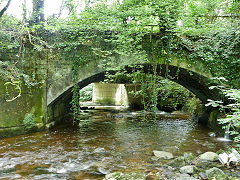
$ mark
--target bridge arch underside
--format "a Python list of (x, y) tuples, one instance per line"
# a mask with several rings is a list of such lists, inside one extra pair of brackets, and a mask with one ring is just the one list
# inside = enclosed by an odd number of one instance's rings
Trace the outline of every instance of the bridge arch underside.
[[(219, 93), (216, 89), (209, 89), (210, 84), (208, 78), (197, 73), (186, 69), (170, 65), (158, 64), (155, 72), (160, 76), (164, 77), (181, 85), (196, 95), (196, 97), (200, 99), (203, 105), (202, 116), (198, 117), (198, 121), (207, 125), (210, 114), (214, 110), (210, 107), (203, 106), (208, 102), (208, 99), (217, 100), (221, 97)], [(72, 90), (74, 86), (72, 86), (56, 98), (48, 105), (47, 109), (48, 119), (47, 123), (52, 123), (60, 120), (67, 114), (71, 112), (71, 107), (70, 103), (72, 99), (73, 94)], [(106, 73), (111, 74), (115, 74), (118, 70), (112, 70), (110, 71), (106, 71), (98, 73), (84, 79), (78, 83), (79, 87), (82, 88), (86, 86), (91, 83), (103, 81), (106, 77)], [(143, 64), (138, 67), (132, 67), (128, 66), (124, 67), (124, 68), (127, 73), (131, 73), (135, 71), (140, 70), (145, 73), (154, 74), (153, 68), (154, 69), (152, 65), (148, 64)]]

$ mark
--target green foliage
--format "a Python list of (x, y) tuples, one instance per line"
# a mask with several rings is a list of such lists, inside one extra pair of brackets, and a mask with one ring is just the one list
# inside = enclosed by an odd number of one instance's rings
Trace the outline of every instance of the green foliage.
[[(209, 100), (209, 103), (205, 105), (208, 106), (210, 105), (214, 107), (218, 107), (223, 111), (228, 112), (226, 116), (226, 117), (219, 119), (218, 120), (220, 124), (222, 124), (224, 129), (226, 129), (230, 124), (230, 128), (229, 132), (234, 138), (234, 140), (237, 144), (238, 148), (240, 148), (240, 89), (225, 88), (227, 87), (225, 86), (214, 86), (210, 88), (216, 88), (220, 89), (225, 96), (229, 101), (229, 104), (223, 104), (223, 102), (221, 101), (217, 101)], [(225, 78), (218, 78), (220, 81), (225, 80)]]
[(34, 131), (36, 128), (36, 124), (34, 120), (34, 115), (31, 113), (30, 113), (26, 115), (23, 121), (24, 125), (24, 127), (25, 131), (30, 132)]
[(189, 114), (195, 117), (199, 117), (201, 115), (202, 109), (202, 105), (199, 99), (195, 97), (193, 97), (188, 99), (184, 102), (183, 111), (188, 112), (188, 114)]
[(79, 93), (80, 97), (80, 102), (82, 102), (91, 101), (92, 99), (93, 88), (93, 84), (89, 84), (89, 85), (81, 89)]
[[(238, 89), (224, 89), (223, 92), (228, 99), (232, 101), (232, 103), (225, 106), (224, 107), (225, 108), (227, 108), (231, 110), (231, 113), (228, 113), (226, 117), (218, 120), (220, 124), (223, 124), (225, 129), (229, 124), (231, 127), (231, 128), (229, 132), (231, 133), (229, 134), (234, 136), (234, 141), (238, 143), (238, 147), (240, 148), (240, 90)], [(221, 106), (223, 107), (222, 105)]]
[(79, 97), (80, 99), (79, 92), (79, 87), (76, 83), (76, 85), (74, 85), (73, 90), (73, 94), (71, 102), (71, 108), (73, 112), (74, 118), (75, 119), (77, 119), (77, 115), (78, 116), (80, 112), (80, 108)]
[(98, 103), (102, 105), (114, 105), (114, 100), (110, 98), (105, 98), (97, 100), (97, 104)]

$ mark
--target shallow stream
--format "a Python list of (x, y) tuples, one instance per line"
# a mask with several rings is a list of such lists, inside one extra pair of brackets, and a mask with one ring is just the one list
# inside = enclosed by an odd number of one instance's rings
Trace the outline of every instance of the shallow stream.
[(59, 128), (52, 131), (47, 131), (0, 140), (0, 179), (103, 179), (104, 174), (116, 171), (150, 171), (161, 164), (153, 160), (152, 150), (161, 150), (170, 152), (176, 155), (181, 155), (185, 152), (191, 152), (197, 155), (207, 151), (215, 151), (226, 148), (229, 142), (219, 142), (216, 137), (211, 137), (208, 135), (210, 131), (208, 128), (201, 126), (190, 120), (188, 116), (180, 112), (170, 113), (158, 112), (156, 119), (152, 114), (147, 114), (145, 118), (151, 119), (151, 122), (145, 120), (142, 112), (136, 112), (111, 110), (93, 110), (85, 112), (80, 123), (80, 127)]

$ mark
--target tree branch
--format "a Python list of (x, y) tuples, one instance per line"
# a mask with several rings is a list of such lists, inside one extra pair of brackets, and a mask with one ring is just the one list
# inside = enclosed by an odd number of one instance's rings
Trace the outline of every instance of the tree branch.
[(11, 0), (8, 0), (7, 4), (6, 5), (0, 12), (0, 19), (2, 17), (5, 12), (8, 8), (11, 2)]

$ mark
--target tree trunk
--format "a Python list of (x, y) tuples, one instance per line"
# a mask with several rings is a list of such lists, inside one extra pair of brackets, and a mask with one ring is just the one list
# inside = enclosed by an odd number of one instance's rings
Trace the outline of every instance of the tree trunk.
[(6, 5), (0, 12), (0, 19), (2, 17), (5, 12), (8, 8), (11, 2), (11, 0), (8, 0), (7, 4)]
[(39, 22), (44, 21), (44, 0), (34, 0), (32, 1), (33, 5), (33, 10), (32, 15), (30, 20), (30, 24), (38, 24)]

